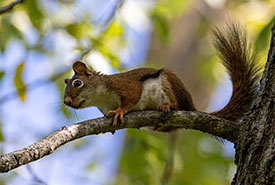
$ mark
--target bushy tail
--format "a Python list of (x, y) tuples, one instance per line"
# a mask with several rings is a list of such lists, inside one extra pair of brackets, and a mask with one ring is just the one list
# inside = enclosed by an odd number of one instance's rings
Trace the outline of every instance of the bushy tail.
[(257, 58), (251, 47), (248, 43), (245, 29), (238, 24), (234, 24), (230, 23), (222, 29), (215, 28), (213, 31), (214, 37), (214, 45), (217, 50), (228, 73), (230, 77), (233, 84), (233, 91), (232, 96), (227, 105), (222, 109), (216, 112), (212, 113), (213, 115), (224, 118), (230, 120), (235, 121), (241, 118), (248, 112), (255, 97), (257, 89), (257, 82), (259, 78), (259, 71), (260, 67), (257, 63)]

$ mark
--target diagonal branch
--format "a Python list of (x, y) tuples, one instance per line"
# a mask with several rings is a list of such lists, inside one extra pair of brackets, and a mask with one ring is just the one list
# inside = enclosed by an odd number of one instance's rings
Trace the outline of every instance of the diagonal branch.
[(6, 6), (2, 7), (0, 7), (0, 14), (3, 14), (11, 10), (17, 5), (24, 2), (22, 1), (24, 0), (16, 0), (18, 1), (13, 2), (10, 4)]
[(182, 128), (199, 130), (213, 135), (218, 136), (233, 142), (237, 140), (239, 124), (213, 116), (209, 114), (201, 112), (175, 111), (168, 114), (162, 113), (155, 111), (140, 111), (131, 113), (125, 116), (125, 123), (112, 126), (112, 120), (104, 117), (85, 121), (64, 127), (48, 136), (33, 144), (20, 150), (19, 150), (6, 154), (0, 155), (0, 172), (7, 172), (22, 165), (27, 164), (33, 161), (43, 158), (43, 157), (52, 153), (61, 146), (73, 140), (89, 135), (94, 135), (109, 132), (113, 132), (116, 130), (127, 128), (140, 128), (146, 126), (151, 126), (155, 127), (164, 126), (174, 126)]

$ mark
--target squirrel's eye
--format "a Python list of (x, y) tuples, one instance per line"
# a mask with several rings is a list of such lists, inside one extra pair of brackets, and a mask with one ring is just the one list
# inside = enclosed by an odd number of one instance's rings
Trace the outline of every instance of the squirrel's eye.
[(82, 87), (83, 83), (81, 80), (76, 79), (76, 80), (73, 81), (73, 85), (75, 88), (79, 88)]

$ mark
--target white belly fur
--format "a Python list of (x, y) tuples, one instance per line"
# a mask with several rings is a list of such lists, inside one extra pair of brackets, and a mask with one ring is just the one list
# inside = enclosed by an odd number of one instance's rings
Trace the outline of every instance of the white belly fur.
[(143, 89), (139, 102), (130, 110), (153, 110), (157, 109), (158, 106), (162, 104), (169, 104), (171, 103), (170, 99), (167, 95), (163, 89), (162, 80), (161, 76), (157, 77), (159, 78), (153, 78), (149, 79), (144, 82), (143, 83)]
[(112, 92), (109, 92), (104, 86), (100, 86), (96, 88), (92, 96), (90, 94), (89, 97), (90, 97), (88, 102), (89, 106), (95, 106), (104, 114), (111, 110), (114, 110), (118, 108), (119, 107), (120, 99), (118, 95)]

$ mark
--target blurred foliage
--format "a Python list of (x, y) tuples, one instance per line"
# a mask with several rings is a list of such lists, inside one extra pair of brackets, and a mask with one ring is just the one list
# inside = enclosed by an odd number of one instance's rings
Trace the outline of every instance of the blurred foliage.
[(189, 6), (191, 2), (190, 0), (174, 0), (172, 1), (166, 0), (162, 1), (160, 1), (151, 13), (151, 19), (154, 25), (154, 32), (155, 32), (162, 43), (163, 44), (167, 46), (169, 43), (169, 29), (170, 27), (169, 22), (174, 18), (180, 15), (185, 9), (189, 8)]
[(86, 38), (88, 38), (92, 30), (91, 27), (88, 23), (84, 21), (85, 22), (77, 23), (68, 24), (65, 28), (68, 33), (78, 40)]
[(68, 77), (68, 73), (72, 70), (69, 70), (67, 71), (62, 74), (61, 75), (57, 80), (53, 80), (53, 81), (56, 85), (59, 91), (60, 97), (60, 101), (61, 103), (59, 107), (59, 111), (61, 111), (66, 118), (67, 116), (67, 118), (71, 116), (71, 115), (68, 108), (62, 103), (63, 101), (63, 97), (65, 86), (64, 80), (67, 75)]
[(9, 42), (15, 39), (18, 39), (22, 41), (23, 42), (25, 42), (21, 32), (12, 24), (10, 24), (10, 16), (5, 17), (3, 16), (1, 17), (0, 18), (0, 51), (3, 52), (4, 52)]
[[(120, 49), (124, 47), (124, 43), (123, 28), (121, 22), (114, 19), (107, 25), (97, 25), (97, 29), (93, 29), (93, 22), (92, 17), (87, 15), (75, 17), (75, 19), (69, 20), (64, 17), (60, 17), (58, 10), (53, 12), (45, 8), (44, 4), (36, 0), (26, 1), (23, 3), (18, 5), (11, 11), (0, 16), (0, 49), (1, 53), (5, 52), (8, 46), (8, 44), (14, 41), (18, 41), (22, 43), (29, 52), (33, 51), (49, 56), (53, 56), (56, 52), (53, 47), (48, 47), (47, 38), (53, 33), (60, 30), (64, 31), (74, 39), (76, 40), (75, 50), (78, 51), (83, 60), (91, 51), (96, 50), (100, 52), (103, 57), (107, 58), (112, 66), (117, 69), (121, 69), (120, 61), (118, 55)], [(17, 66), (14, 76), (14, 85), (17, 91), (18, 96), (22, 102), (25, 100), (26, 90), (28, 84), (24, 84), (21, 76), (23, 71), (24, 65), (22, 62), (21, 64)], [(60, 1), (58, 2), (51, 2), (60, 6), (60, 12), (75, 8), (72, 5), (75, 1)], [(32, 32), (36, 35), (32, 37), (37, 38), (37, 42), (35, 43), (30, 42), (26, 32)], [(61, 94), (63, 93), (64, 83), (56, 83)], [(12, 2), (8, 0), (4, 0), (0, 2), (0, 6), (4, 6)], [(60, 108), (66, 117), (69, 115), (65, 107)], [(0, 76), (0, 84), (3, 74), (4, 76), (5, 71), (1, 71)]]
[[(222, 146), (213, 138), (209, 137), (202, 133), (195, 131), (184, 131), (180, 130), (178, 135), (180, 136), (177, 141), (175, 154), (174, 167), (170, 184), (207, 185), (212, 185), (229, 184), (231, 179), (227, 178), (228, 172), (229, 174), (233, 158), (231, 157), (227, 158), (222, 156)], [(121, 158), (120, 166), (116, 180), (116, 184), (125, 185), (129, 184), (146, 185), (155, 185), (160, 184), (160, 180), (167, 160), (168, 150), (168, 134), (158, 133), (132, 129), (127, 131), (124, 149)]]
[(120, 61), (117, 55), (117, 48), (123, 48), (125, 45), (123, 28), (121, 22), (114, 20), (109, 24), (109, 25), (99, 36), (99, 37), (93, 40), (93, 47), (99, 51), (102, 55), (110, 60), (110, 64), (117, 70), (120, 71), (121, 69)]
[(26, 12), (31, 21), (33, 26), (40, 31), (42, 31), (42, 28), (44, 23), (43, 19), (44, 19), (43, 11), (39, 5), (38, 2), (39, 4), (38, 0), (33, 0), (29, 1), (25, 1), (25, 4), (24, 2)]
[[(68, 109), (68, 107), (63, 104), (63, 96), (65, 89), (65, 82), (64, 80), (70, 76), (71, 72), (71, 68), (67, 68), (55, 73), (54, 74), (54, 75), (49, 78), (50, 82), (54, 83), (55, 84), (57, 88), (59, 93), (58, 92), (60, 102), (58, 106), (57, 105), (58, 111), (61, 111), (66, 118), (70, 118), (75, 115), (72, 115), (72, 111), (74, 113), (76, 113), (71, 110), (73, 109)], [(47, 82), (48, 80), (44, 81)], [(41, 83), (40, 81), (39, 83)]]
[(155, 6), (154, 12), (159, 12), (157, 13), (167, 16), (165, 17), (171, 20), (171, 19), (179, 16), (183, 14), (182, 13), (191, 7), (192, 3), (192, 1), (190, 0), (160, 0), (159, 2), (158, 0), (156, 7)]
[(10, 181), (15, 178), (18, 174), (15, 172), (10, 172), (12, 173), (8, 173), (5, 177), (6, 178), (0, 178), (0, 185), (5, 185), (9, 184)]
[(263, 52), (267, 51), (270, 42), (271, 36), (270, 31), (272, 27), (275, 20), (275, 17), (274, 17), (267, 23), (269, 24), (264, 25), (258, 34), (258, 35), (255, 41), (255, 44), (257, 52)]
[(161, 15), (161, 13), (156, 12), (158, 11), (154, 11), (152, 12), (152, 16), (151, 18), (154, 23), (155, 32), (157, 33), (159, 38), (162, 42), (163, 44), (167, 44), (169, 40), (169, 28), (168, 21), (165, 16)]

